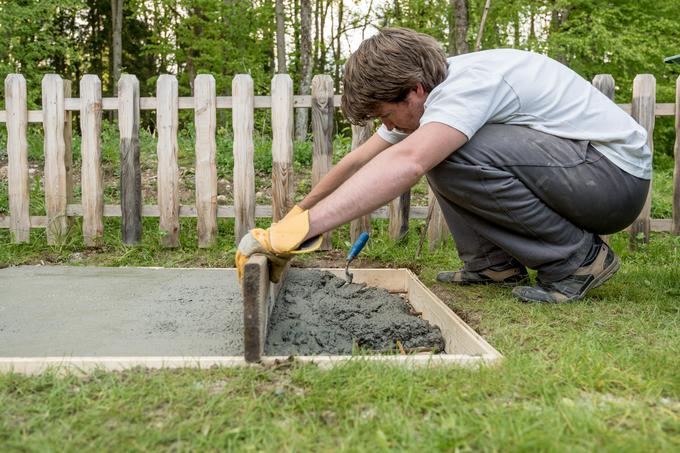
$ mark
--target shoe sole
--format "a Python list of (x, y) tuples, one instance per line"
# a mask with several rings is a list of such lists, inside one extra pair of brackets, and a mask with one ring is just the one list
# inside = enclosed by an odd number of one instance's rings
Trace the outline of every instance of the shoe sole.
[(507, 282), (500, 282), (491, 280), (485, 281), (486, 280), (474, 281), (457, 281), (447, 280), (436, 278), (436, 281), (447, 284), (457, 286), (472, 286), (476, 285), (481, 286), (511, 287), (521, 285), (529, 282), (528, 276), (520, 280)]
[(550, 302), (537, 300), (529, 298), (517, 293), (513, 292), (513, 295), (521, 301), (527, 303), (545, 303), (560, 304), (573, 302), (584, 298), (588, 291), (599, 287), (611, 278), (620, 268), (620, 260), (617, 255), (614, 254), (613, 262), (606, 268), (603, 271), (599, 276), (594, 278), (580, 293), (569, 299), (556, 302)]

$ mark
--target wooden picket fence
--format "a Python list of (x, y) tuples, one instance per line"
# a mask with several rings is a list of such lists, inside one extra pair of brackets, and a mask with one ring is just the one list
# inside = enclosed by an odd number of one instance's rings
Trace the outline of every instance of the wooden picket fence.
[[(332, 167), (333, 114), (341, 96), (334, 94), (332, 78), (327, 75), (314, 76), (311, 96), (293, 95), (293, 82), (287, 74), (276, 75), (271, 82), (271, 96), (255, 96), (251, 76), (242, 74), (234, 76), (231, 96), (216, 96), (215, 81), (211, 75), (199, 75), (194, 81), (194, 97), (179, 97), (177, 79), (169, 74), (158, 78), (156, 97), (140, 97), (138, 79), (133, 75), (123, 75), (119, 81), (117, 98), (102, 98), (100, 78), (88, 74), (80, 80), (80, 98), (71, 97), (71, 82), (51, 73), (42, 79), (42, 110), (28, 110), (26, 82), (22, 74), (10, 74), (5, 81), (5, 110), (0, 111), (0, 121), (7, 124), (9, 216), (0, 216), (0, 228), (9, 228), (14, 243), (29, 242), (30, 228), (46, 228), (48, 244), (56, 244), (66, 235), (72, 217), (82, 217), (82, 233), (87, 246), (99, 246), (104, 232), (104, 217), (121, 217), (121, 231), (123, 243), (136, 244), (142, 239), (142, 217), (158, 217), (163, 244), (171, 248), (179, 245), (180, 217), (197, 217), (198, 247), (209, 247), (215, 243), (218, 218), (234, 218), (236, 242), (254, 225), (255, 217), (267, 217), (275, 221), (283, 217), (292, 204), (293, 150), (293, 108), (311, 108), (313, 140), (312, 185), (316, 184)], [(650, 231), (670, 231), (680, 235), (680, 77), (676, 83), (676, 103), (656, 104), (655, 78), (647, 73), (634, 78), (632, 103), (619, 105), (648, 130), (651, 150), (655, 116), (675, 116), (676, 137), (673, 200), (673, 219), (651, 219), (651, 189), (643, 212), (629, 229), (632, 245), (642, 236), (647, 242)], [(390, 237), (397, 239), (407, 231), (410, 218), (428, 218), (428, 236), (431, 249), (448, 233), (443, 218), (430, 189), (429, 206), (410, 206), (410, 191), (368, 216), (353, 221), (350, 229), (352, 238), (370, 227), (370, 218), (388, 218)], [(272, 205), (256, 205), (253, 155), (254, 112), (256, 108), (272, 110)], [(120, 205), (104, 205), (101, 159), (102, 110), (117, 110), (120, 135)], [(142, 205), (139, 135), (140, 110), (157, 110), (157, 181), (158, 205)], [(216, 109), (232, 109), (234, 166), (232, 206), (217, 206)], [(195, 205), (179, 205), (178, 132), (178, 109), (193, 109), (195, 126)], [(43, 123), (45, 160), (44, 179), (46, 216), (29, 216), (29, 176), (27, 134), (27, 123)], [(71, 146), (72, 112), (79, 112), (82, 135), (81, 152), (81, 203), (74, 203)], [(610, 75), (597, 75), (592, 84), (613, 99), (614, 81)], [(367, 127), (352, 127), (352, 149), (367, 140), (372, 131)], [(331, 247), (328, 233), (323, 248)]]

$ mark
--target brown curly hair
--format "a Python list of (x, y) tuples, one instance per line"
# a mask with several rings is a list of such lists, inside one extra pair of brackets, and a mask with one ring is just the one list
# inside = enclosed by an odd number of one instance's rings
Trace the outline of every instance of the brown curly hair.
[(351, 123), (361, 125), (377, 116), (376, 111), (379, 104), (383, 102), (395, 103), (403, 101), (411, 90), (421, 83), (427, 93), (445, 79), (447, 69), (446, 56), (440, 45), (434, 38), (407, 28), (383, 28), (375, 35), (363, 41), (358, 48), (349, 58), (344, 66), (343, 89), (341, 108), (344, 115)]

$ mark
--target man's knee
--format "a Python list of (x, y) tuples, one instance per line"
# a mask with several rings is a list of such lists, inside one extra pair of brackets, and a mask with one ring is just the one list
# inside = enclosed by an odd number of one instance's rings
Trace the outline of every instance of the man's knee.
[(430, 170), (426, 175), (429, 183), (433, 190), (439, 197), (444, 199), (451, 203), (462, 206), (466, 206), (471, 204), (475, 204), (475, 200), (479, 200), (484, 194), (483, 176), (481, 175), (482, 169), (468, 162), (464, 163), (451, 159), (447, 159), (442, 162)]

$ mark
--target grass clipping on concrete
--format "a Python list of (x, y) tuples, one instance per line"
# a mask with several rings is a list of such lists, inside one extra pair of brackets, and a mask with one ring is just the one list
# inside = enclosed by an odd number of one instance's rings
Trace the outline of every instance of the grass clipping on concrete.
[[(421, 222), (413, 221), (410, 234), (397, 246), (386, 237), (386, 223), (376, 222), (371, 242), (355, 263), (356, 267), (409, 266), (437, 295), (506, 356), (498, 367), (409, 369), (357, 360), (330, 370), (287, 363), (271, 368), (148, 371), (139, 369), (121, 373), (97, 372), (87, 376), (46, 374), (30, 377), (13, 374), (0, 374), (0, 444), (4, 450), (40, 450), (57, 448), (68, 450), (277, 450), (286, 451), (333, 450), (422, 450), (679, 451), (680, 442), (680, 237), (654, 233), (650, 243), (629, 253), (625, 233), (612, 236), (613, 247), (622, 259), (622, 268), (612, 280), (577, 303), (559, 306), (529, 305), (515, 302), (506, 288), (454, 288), (434, 283), (435, 272), (460, 266), (450, 241), (445, 247), (414, 258)], [(11, 255), (14, 262), (54, 261), (70, 264), (159, 265), (169, 266), (232, 265), (232, 248), (228, 240), (213, 249), (162, 250), (151, 238), (141, 247), (125, 247), (111, 240), (101, 251), (87, 251), (73, 242), (60, 248), (46, 246), (40, 235), (31, 246), (15, 246), (0, 238), (0, 256)], [(336, 251), (296, 261), (300, 264), (342, 262), (348, 232), (342, 229), (335, 238)]]

